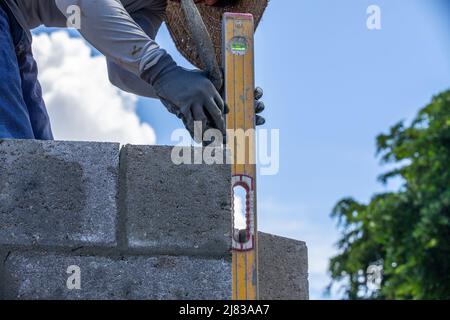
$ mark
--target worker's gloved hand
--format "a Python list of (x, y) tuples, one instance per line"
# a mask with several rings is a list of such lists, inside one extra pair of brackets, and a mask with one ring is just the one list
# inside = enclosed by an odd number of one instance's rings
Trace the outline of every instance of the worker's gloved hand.
[[(225, 137), (226, 131), (224, 117), (225, 106), (223, 100), (205, 73), (197, 70), (188, 70), (178, 66), (168, 54), (165, 54), (156, 65), (148, 69), (143, 75), (143, 79), (150, 83), (161, 100), (170, 112), (178, 116), (183, 122), (192, 137), (202, 139), (202, 137), (195, 137), (194, 126), (194, 121), (198, 121), (202, 122), (202, 128), (203, 132), (212, 127), (221, 131)], [(202, 141), (195, 141), (200, 143)]]
[[(255, 115), (255, 125), (257, 126), (261, 126), (265, 124), (266, 123), (266, 119), (260, 115), (265, 109), (265, 103), (259, 100), (263, 97), (263, 89), (259, 87), (256, 87), (254, 94), (255, 99), (254, 103)], [(228, 114), (229, 110), (226, 104), (225, 106), (225, 114)]]

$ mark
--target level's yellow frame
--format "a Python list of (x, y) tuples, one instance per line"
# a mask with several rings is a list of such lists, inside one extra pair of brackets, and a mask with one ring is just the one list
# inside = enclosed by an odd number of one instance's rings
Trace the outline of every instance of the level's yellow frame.
[[(255, 150), (255, 121), (254, 98), (255, 81), (254, 76), (254, 21), (251, 14), (243, 14), (225, 13), (223, 21), (223, 34), (225, 89), (225, 99), (229, 107), (230, 111), (226, 118), (228, 130), (244, 129), (244, 131), (251, 130), (243, 145), (242, 140), (236, 139), (228, 141), (231, 149), (233, 162), (232, 173), (234, 177), (239, 176), (249, 177), (252, 181), (253, 195), (251, 199), (252, 211), (248, 221), (252, 220), (252, 232), (253, 241), (251, 248), (243, 250), (233, 247), (232, 264), (233, 282), (232, 291), (234, 300), (258, 300), (258, 262), (257, 239), (256, 198), (256, 173)], [(246, 41), (245, 52), (233, 52), (230, 43), (236, 36)], [(238, 161), (239, 154), (245, 154), (245, 161)]]

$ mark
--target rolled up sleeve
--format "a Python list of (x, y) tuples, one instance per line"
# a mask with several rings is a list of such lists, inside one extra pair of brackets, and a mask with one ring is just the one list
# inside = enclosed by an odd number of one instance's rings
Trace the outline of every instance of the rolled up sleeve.
[[(142, 96), (153, 98), (158, 98), (152, 86), (136, 75), (125, 69), (107, 57), (108, 71), (110, 82), (117, 87), (127, 92)], [(131, 14), (133, 19), (151, 39), (155, 39), (158, 31), (164, 19), (165, 10), (165, 4), (164, 4), (158, 8), (148, 8), (140, 10), (138, 12)]]
[[(68, 7), (74, 5), (78, 6), (81, 12), (80, 31), (84, 38), (98, 50), (108, 58), (108, 64), (113, 75), (110, 74), (110, 79), (120, 84), (127, 77), (136, 77), (130, 83), (144, 81), (139, 79), (143, 72), (157, 63), (164, 53), (153, 39), (163, 19), (163, 14), (155, 10), (145, 9), (140, 12), (136, 12), (133, 17), (127, 12), (122, 4), (120, 0), (98, 0), (94, 1), (78, 0), (56, 0), (56, 5), (63, 14), (67, 15)], [(134, 91), (128, 86), (128, 91)], [(145, 82), (139, 85), (141, 86), (145, 85)]]

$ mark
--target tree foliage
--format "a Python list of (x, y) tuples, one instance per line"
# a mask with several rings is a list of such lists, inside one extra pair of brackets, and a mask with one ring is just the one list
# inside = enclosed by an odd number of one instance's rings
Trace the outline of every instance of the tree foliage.
[[(338, 243), (339, 254), (331, 259), (329, 268), (333, 281), (331, 285), (342, 285), (347, 298), (352, 299), (368, 298), (375, 299), (450, 299), (450, 90), (433, 98), (432, 102), (420, 111), (412, 123), (407, 127), (402, 121), (391, 128), (388, 134), (383, 134), (377, 137), (377, 150), (383, 164), (389, 164), (395, 167), (379, 178), (384, 183), (394, 178), (401, 178), (402, 186), (398, 191), (374, 195), (369, 204), (363, 204), (351, 198), (345, 198), (338, 203), (333, 210), (332, 215), (337, 221), (343, 236)], [(372, 290), (368, 284), (368, 268), (375, 265), (382, 267), (383, 276), (379, 290)]]

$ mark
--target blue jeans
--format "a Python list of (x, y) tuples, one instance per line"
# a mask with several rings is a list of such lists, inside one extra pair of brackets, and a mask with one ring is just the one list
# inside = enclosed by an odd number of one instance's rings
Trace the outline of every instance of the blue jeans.
[(49, 119), (42, 95), (42, 90), (37, 78), (37, 66), (32, 54), (31, 46), (31, 42), (28, 38), (26, 33), (17, 21), (7, 6), (4, 1), (0, 1), (0, 138), (52, 140), (53, 138)]

